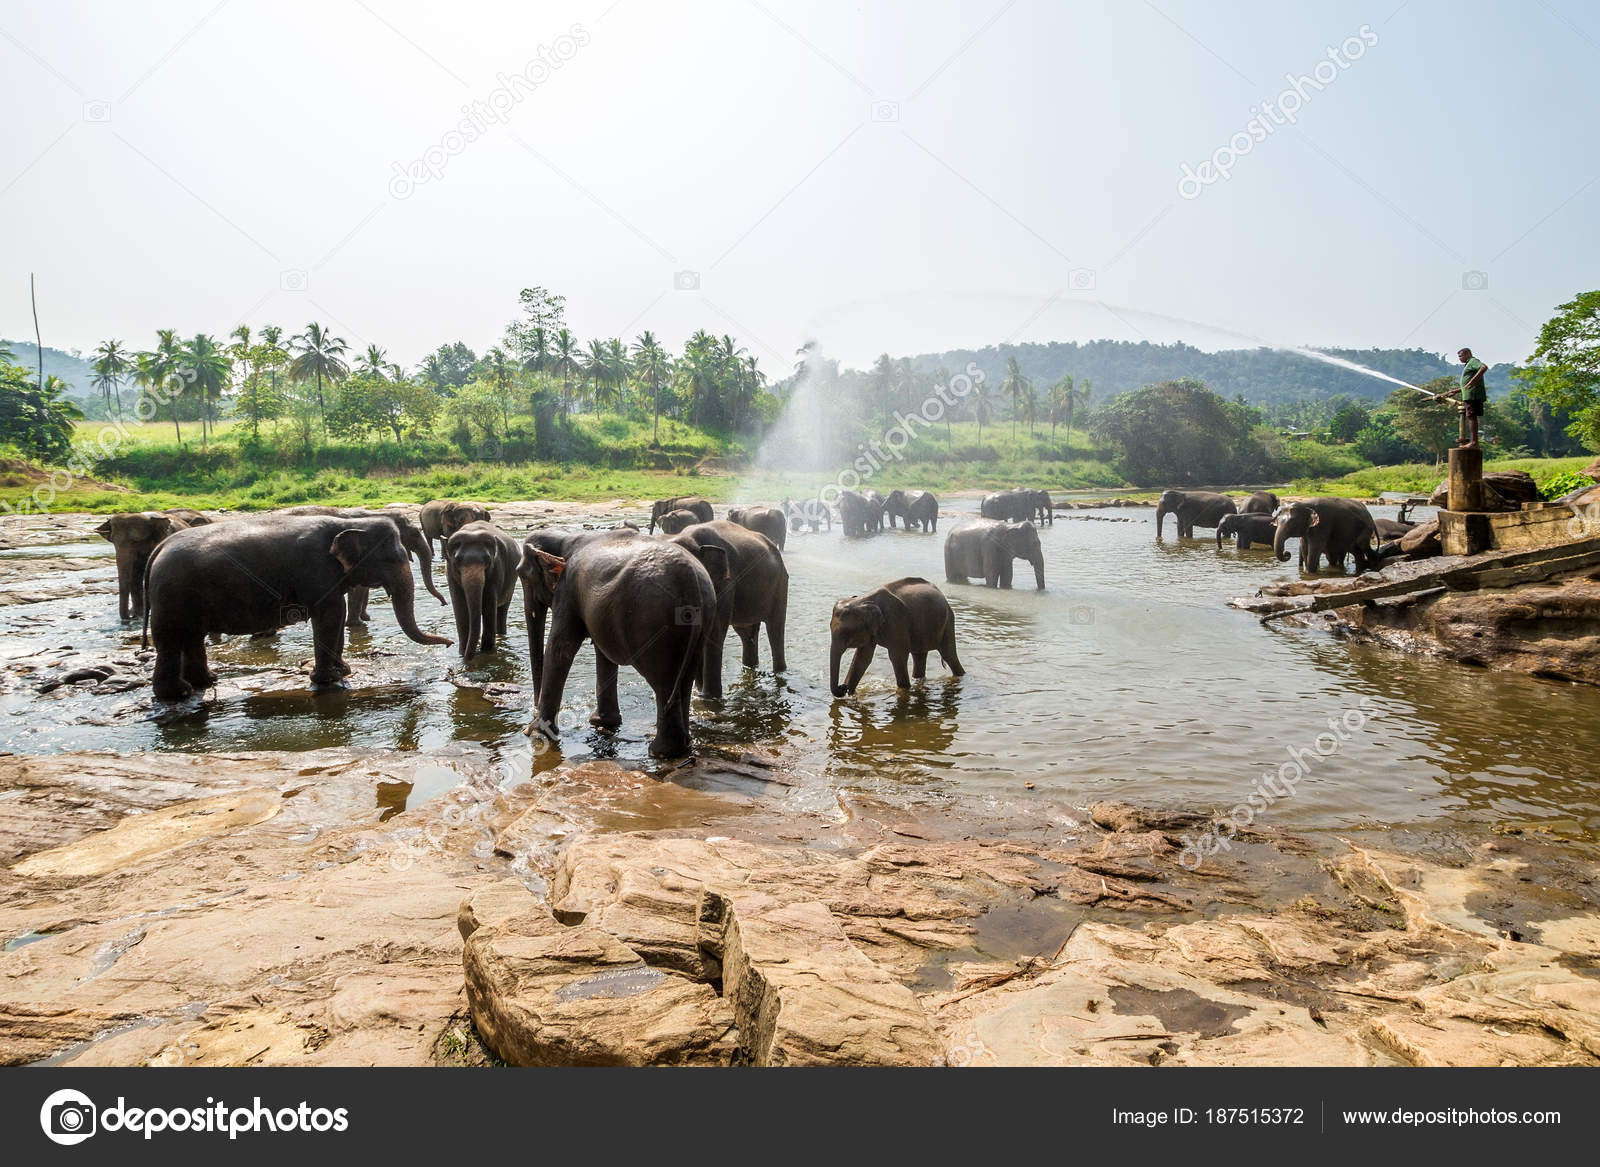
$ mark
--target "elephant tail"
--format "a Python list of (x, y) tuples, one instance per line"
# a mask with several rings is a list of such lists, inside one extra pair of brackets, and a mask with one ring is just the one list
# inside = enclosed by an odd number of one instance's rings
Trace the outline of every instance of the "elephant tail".
[(150, 569), (161, 549), (158, 545), (146, 561), (143, 570), (143, 592), (145, 599), (143, 610), (141, 637), (141, 649), (149, 649), (150, 599), (149, 587)]

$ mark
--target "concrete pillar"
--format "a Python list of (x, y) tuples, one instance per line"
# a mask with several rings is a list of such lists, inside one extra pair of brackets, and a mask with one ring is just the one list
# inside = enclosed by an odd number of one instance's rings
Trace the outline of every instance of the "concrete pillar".
[(1449, 451), (1448, 509), (1455, 512), (1482, 511), (1482, 452), (1481, 448), (1456, 448)]

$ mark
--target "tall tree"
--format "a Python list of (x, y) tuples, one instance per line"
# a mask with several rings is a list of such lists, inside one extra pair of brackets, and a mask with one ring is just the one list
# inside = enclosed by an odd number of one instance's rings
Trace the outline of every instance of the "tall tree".
[(201, 403), (202, 449), (206, 448), (209, 416), (213, 402), (219, 401), (229, 382), (232, 370), (232, 362), (226, 351), (219, 347), (214, 338), (203, 334), (197, 334), (182, 346), (178, 362), (188, 389), (198, 394)]
[(1012, 436), (1014, 441), (1016, 434), (1016, 423), (1019, 416), (1024, 395), (1031, 387), (1031, 381), (1022, 374), (1016, 356), (1011, 354), (1006, 361), (1006, 375), (1000, 391), (1010, 396), (1012, 407)]
[(343, 338), (335, 336), (317, 321), (306, 324), (306, 331), (291, 340), (292, 361), (289, 367), (290, 376), (299, 381), (315, 380), (319, 416), (326, 437), (326, 410), (324, 390), (324, 382), (339, 383), (348, 373), (348, 367), (343, 358), (349, 346)]
[(135, 380), (148, 392), (153, 391), (157, 394), (157, 405), (163, 395), (170, 406), (177, 442), (182, 447), (182, 437), (179, 415), (178, 401), (185, 388), (182, 384), (175, 384), (180, 370), (181, 344), (174, 329), (158, 329), (156, 348), (139, 354), (136, 360)]
[(653, 404), (653, 426), (652, 445), (659, 445), (659, 425), (662, 390), (670, 374), (670, 363), (666, 353), (652, 331), (646, 330), (637, 338), (633, 347), (633, 367), (642, 384), (650, 390)]
[(1583, 438), (1591, 449), (1600, 449), (1600, 290), (1586, 292), (1559, 306), (1558, 313), (1543, 325), (1527, 367), (1514, 374), (1525, 385), (1530, 395), (1573, 416), (1572, 431)]
[(386, 352), (375, 343), (370, 343), (364, 352), (355, 359), (359, 371), (365, 374), (381, 377), (386, 376), (389, 364)]
[(1074, 399), (1074, 377), (1070, 374), (1066, 374), (1051, 387), (1049, 401), (1051, 428), (1051, 439), (1053, 444), (1055, 437), (1057, 419), (1064, 419), (1070, 436)]
[(107, 394), (108, 415), (114, 395), (116, 417), (121, 421), (122, 413), (120, 386), (134, 368), (134, 356), (116, 338), (104, 342), (94, 351), (94, 384)]
[(581, 371), (580, 354), (577, 340), (566, 327), (557, 330), (553, 338), (550, 370), (562, 379), (563, 408), (571, 409), (572, 383)]

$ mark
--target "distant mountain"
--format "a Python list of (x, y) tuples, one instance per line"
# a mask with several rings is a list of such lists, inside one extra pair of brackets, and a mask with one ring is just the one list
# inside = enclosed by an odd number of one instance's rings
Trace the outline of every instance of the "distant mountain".
[[(77, 397), (91, 397), (95, 392), (91, 383), (92, 371), (89, 359), (75, 350), (63, 351), (45, 345), (42, 350), (44, 376), (56, 376), (71, 387), (71, 395)], [(11, 349), (15, 362), (30, 370), (38, 368), (37, 351), (33, 340), (9, 339), (0, 341), (0, 345)]]
[[(1027, 343), (913, 356), (913, 367), (922, 374), (942, 368), (958, 373), (973, 361), (994, 386), (1003, 381), (1006, 358), (1015, 354), (1022, 372), (1039, 388), (1048, 387), (1067, 374), (1092, 381), (1095, 402), (1103, 402), (1118, 393), (1165, 380), (1195, 376), (1225, 398), (1240, 396), (1253, 405), (1266, 406), (1342, 395), (1373, 400), (1383, 399), (1396, 387), (1392, 383), (1280, 350), (1264, 348), (1207, 352), (1187, 345), (1103, 340), (1088, 342)], [(1460, 365), (1422, 349), (1319, 350), (1419, 385), (1439, 376), (1459, 376)], [(1513, 388), (1509, 376), (1515, 364), (1493, 365), (1487, 379), (1492, 396), (1502, 396)]]

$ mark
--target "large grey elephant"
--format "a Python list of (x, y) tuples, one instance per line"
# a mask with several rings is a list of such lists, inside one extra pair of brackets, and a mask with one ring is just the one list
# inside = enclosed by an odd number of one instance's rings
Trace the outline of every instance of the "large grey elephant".
[(1223, 516), (1216, 528), (1216, 547), (1221, 549), (1224, 538), (1236, 537), (1238, 550), (1249, 550), (1254, 545), (1270, 546), (1274, 540), (1276, 531), (1275, 520), (1271, 514), (1249, 513), (1236, 513)]
[(156, 700), (174, 702), (215, 683), (216, 677), (207, 666), (205, 640), (212, 633), (250, 634), (268, 632), (308, 619), (312, 627), (315, 659), (313, 685), (335, 684), (351, 672), (343, 659), (345, 595), (352, 587), (381, 587), (389, 594), (398, 624), (410, 639), (424, 645), (449, 645), (451, 640), (422, 632), (413, 618), (414, 587), (409, 558), (394, 524), (383, 518), (263, 515), (176, 532), (159, 546), (148, 563), (146, 633), (157, 649), (152, 681)]
[(1168, 514), (1174, 515), (1178, 525), (1178, 537), (1183, 538), (1193, 537), (1195, 527), (1215, 528), (1224, 515), (1236, 513), (1236, 505), (1230, 497), (1214, 492), (1169, 489), (1163, 492), (1158, 502), (1156, 515), (1158, 539), (1162, 537), (1163, 521)]
[(921, 531), (936, 532), (939, 508), (937, 499), (930, 491), (907, 491), (896, 489), (887, 496), (884, 512), (890, 528), (894, 529), (896, 517), (903, 519), (907, 530), (911, 530), (914, 526)]
[(430, 548), (436, 540), (442, 550), (445, 540), (466, 523), (478, 521), (486, 522), (493, 521), (490, 511), (481, 503), (448, 499), (436, 499), (423, 505), (419, 514), (419, 524)]
[[(887, 650), (898, 688), (909, 689), (912, 678), (925, 678), (928, 653), (936, 651), (955, 677), (965, 674), (956, 652), (954, 616), (947, 599), (937, 587), (925, 579), (910, 577), (887, 583), (866, 594), (837, 601), (830, 620), (830, 690), (836, 698), (854, 694), (879, 643)], [(847, 678), (841, 684), (838, 669), (845, 649), (855, 650)]]
[(559, 557), (526, 542), (519, 572), (534, 602), (549, 609), (550, 626), (534, 724), (528, 727), (554, 741), (559, 737), (556, 720), (574, 656), (585, 639), (594, 644), (597, 674), (597, 709), (589, 720), (595, 727), (614, 732), (622, 722), (617, 690), (617, 671), (624, 663), (639, 672), (651, 686), (657, 702), (656, 733), (648, 749), (653, 756), (676, 757), (691, 753), (690, 706), (694, 676), (701, 663), (704, 639), (716, 616), (717, 598), (711, 573), (726, 574), (721, 548), (706, 546), (700, 558), (675, 542), (642, 537), (635, 532), (615, 532), (616, 538), (574, 541), (570, 556)]
[(987, 494), (980, 504), (980, 516), (987, 518), (1015, 521), (1035, 521), (1053, 524), (1053, 504), (1047, 491), (1034, 489), (1014, 488), (1009, 490)]
[(711, 521), (714, 516), (712, 504), (701, 496), (679, 496), (671, 498), (658, 500), (653, 503), (651, 515), (647, 532), (653, 533), (662, 516), (679, 509), (689, 510), (696, 514), (699, 521), (706, 522)]
[(493, 652), (497, 635), (506, 636), (509, 609), (516, 590), (521, 552), (518, 542), (491, 522), (475, 521), (462, 526), (445, 541), (445, 565), (462, 661), (468, 661), (478, 652)]
[(536, 703), (542, 682), (549, 602), (538, 588), (530, 584), (536, 569), (538, 552), (565, 559), (571, 556), (582, 545), (594, 542), (616, 542), (644, 538), (636, 526), (629, 524), (624, 526), (598, 530), (575, 530), (564, 528), (544, 528), (531, 532), (524, 541), (518, 567), (518, 574), (522, 581), (523, 602), (534, 699)]
[(784, 513), (776, 508), (764, 506), (734, 507), (728, 511), (728, 520), (753, 531), (763, 534), (775, 544), (780, 551), (784, 549), (788, 530), (788, 523)]
[(725, 579), (712, 576), (718, 599), (716, 617), (707, 631), (699, 682), (703, 697), (721, 699), (725, 635), (730, 627), (740, 636), (743, 667), (754, 670), (759, 667), (758, 633), (765, 624), (774, 674), (787, 670), (784, 643), (789, 581), (782, 554), (769, 538), (727, 520), (693, 525), (672, 538), (703, 562), (705, 547), (720, 548), (728, 571)]
[(211, 523), (207, 516), (188, 508), (178, 508), (162, 512), (150, 511), (115, 514), (96, 527), (95, 531), (114, 546), (117, 570), (119, 618), (123, 621), (142, 619), (145, 613), (145, 568), (156, 547), (176, 531)]
[(883, 500), (875, 491), (864, 493), (851, 490), (840, 490), (837, 501), (843, 532), (846, 537), (859, 537), (882, 529), (882, 514)]
[(831, 508), (819, 498), (804, 499), (796, 501), (786, 497), (782, 500), (781, 509), (788, 519), (792, 531), (798, 532), (807, 524), (814, 534), (823, 526), (831, 533), (832, 519)]
[(944, 550), (947, 581), (964, 583), (971, 577), (982, 577), (987, 587), (1011, 588), (1013, 579), (1013, 560), (1022, 559), (1031, 564), (1034, 570), (1037, 590), (1045, 588), (1044, 559), (1037, 530), (1030, 521), (1009, 521), (980, 519), (951, 531), (947, 539)]
[(1263, 490), (1254, 491), (1243, 503), (1237, 505), (1238, 513), (1243, 514), (1259, 514), (1274, 515), (1279, 506), (1279, 498), (1274, 492)]
[(1331, 567), (1342, 567), (1345, 556), (1352, 553), (1357, 571), (1365, 571), (1379, 563), (1375, 547), (1376, 527), (1369, 509), (1359, 501), (1341, 498), (1320, 498), (1283, 505), (1277, 512), (1273, 547), (1276, 558), (1281, 562), (1290, 558), (1285, 546), (1290, 538), (1300, 538), (1299, 565), (1302, 570), (1316, 572), (1325, 555)]
[[(381, 518), (393, 523), (406, 550), (417, 559), (426, 591), (443, 604), (447, 601), (438, 589), (433, 580), (431, 543), (422, 529), (403, 514), (392, 510), (373, 511), (362, 508), (345, 508), (316, 505), (289, 507), (275, 513), (302, 516), (331, 516), (349, 518)], [(347, 596), (346, 628), (357, 629), (369, 620), (368, 604), (370, 588), (352, 587)], [(472, 508), (478, 504), (451, 504)]]

